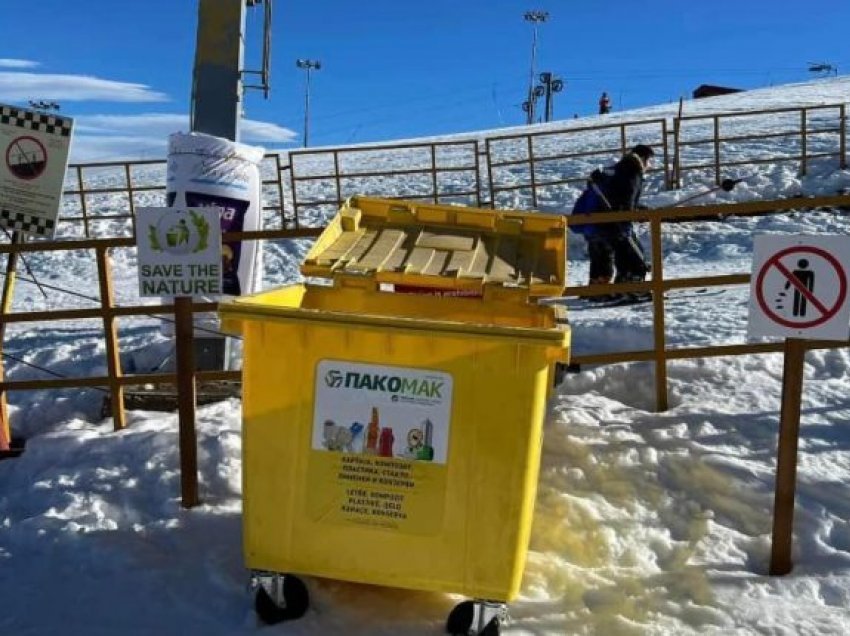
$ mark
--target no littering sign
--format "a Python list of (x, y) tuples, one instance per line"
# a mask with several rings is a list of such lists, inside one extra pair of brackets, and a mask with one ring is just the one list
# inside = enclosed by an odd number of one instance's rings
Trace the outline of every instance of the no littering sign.
[(848, 284), (850, 268), (850, 236), (755, 236), (749, 311), (749, 336), (777, 336), (797, 338), (836, 339), (847, 339), (850, 334), (850, 303), (848, 299)]

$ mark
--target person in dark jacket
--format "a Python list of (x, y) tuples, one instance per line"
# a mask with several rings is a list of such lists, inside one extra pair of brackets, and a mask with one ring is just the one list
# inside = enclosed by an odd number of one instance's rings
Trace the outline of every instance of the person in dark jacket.
[(610, 99), (607, 94), (607, 92), (603, 92), (599, 100), (599, 114), (607, 114), (611, 111)]
[[(592, 235), (588, 237), (588, 253), (590, 261), (590, 284), (597, 284), (627, 282), (644, 281), (649, 270), (644, 251), (636, 235), (632, 221), (594, 224)], [(601, 193), (604, 204), (601, 210), (620, 211), (633, 211), (639, 208), (644, 182), (644, 176), (654, 154), (650, 146), (638, 144), (612, 167), (605, 170), (605, 179), (591, 179)]]

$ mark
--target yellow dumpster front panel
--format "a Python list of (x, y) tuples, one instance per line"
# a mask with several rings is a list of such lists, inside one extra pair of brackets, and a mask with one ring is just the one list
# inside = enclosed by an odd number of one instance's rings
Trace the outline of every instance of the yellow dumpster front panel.
[(510, 304), (497, 317), (485, 302), (454, 298), (430, 298), (296, 285), (226, 304), (221, 311), (226, 324), (239, 328), (244, 337), (243, 394), (244, 547), (249, 568), (304, 574), (376, 584), (459, 593), (478, 598), (509, 600), (518, 594), (528, 544), (539, 465), (542, 423), (553, 361), (567, 359), (569, 333), (555, 325), (550, 307)]

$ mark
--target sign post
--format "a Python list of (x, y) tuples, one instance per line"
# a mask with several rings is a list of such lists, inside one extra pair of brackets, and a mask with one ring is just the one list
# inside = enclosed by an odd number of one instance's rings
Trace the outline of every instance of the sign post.
[(181, 462), (181, 494), (183, 507), (189, 508), (199, 504), (198, 492), (195, 417), (196, 396), (192, 296), (220, 295), (222, 282), (222, 259), (220, 220), (221, 210), (217, 208), (140, 208), (137, 212), (137, 237), (140, 296), (174, 298), (180, 458)]
[[(0, 104), (0, 227), (12, 231), (12, 243), (23, 242), (27, 234), (51, 238), (54, 234), (59, 211), (73, 128), (73, 119), (54, 114)], [(7, 313), (11, 306), (17, 263), (17, 252), (9, 252), (0, 315)], [(8, 420), (5, 391), (0, 391), (0, 452), (11, 452), (11, 433)], [(6, 324), (0, 325), (0, 353)], [(0, 379), (3, 379), (3, 367), (0, 361)]]
[(783, 378), (775, 488), (771, 557), (769, 571), (770, 575), (783, 575), (789, 573), (792, 568), (791, 558), (798, 444), (799, 435), (800, 409), (804, 374), (805, 340), (789, 337), (785, 342), (784, 353)]
[(793, 522), (800, 418), (806, 346), (806, 338), (816, 338), (846, 340), (850, 334), (850, 305), (848, 301), (848, 273), (850, 269), (850, 236), (768, 236), (755, 236), (749, 312), (748, 335), (753, 336), (785, 336), (782, 395), (777, 458), (771, 556), (769, 571), (771, 575), (784, 575), (792, 570)]

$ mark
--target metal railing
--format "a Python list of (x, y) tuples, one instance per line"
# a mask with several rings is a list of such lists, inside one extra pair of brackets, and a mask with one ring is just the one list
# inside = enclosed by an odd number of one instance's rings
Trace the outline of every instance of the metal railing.
[[(835, 104), (702, 115), (686, 116), (675, 119), (673, 128), (674, 180), (675, 187), (682, 187), (682, 174), (694, 171), (713, 171), (715, 182), (720, 185), (723, 169), (781, 162), (800, 162), (799, 175), (806, 175), (812, 159), (836, 157), (840, 168), (846, 169), (846, 110), (844, 104)], [(741, 159), (741, 155), (748, 151), (743, 147), (749, 143), (751, 153), (756, 154), (759, 150), (753, 142), (783, 139), (782, 147), (796, 146), (792, 154), (768, 153)], [(827, 134), (838, 135), (832, 151), (819, 152), (811, 148), (811, 137)], [(691, 151), (697, 155), (700, 148), (705, 148), (711, 159), (687, 164), (682, 157), (684, 151)], [(744, 122), (750, 127), (761, 125), (765, 130), (760, 133), (735, 134), (735, 128)], [(723, 151), (733, 143), (735, 159)], [(723, 135), (724, 126), (730, 130), (730, 134)], [(709, 135), (704, 134), (709, 128)]]
[[(63, 192), (63, 207), (57, 223), (57, 236), (62, 238), (105, 239), (126, 236), (134, 236), (136, 207), (166, 205), (166, 160), (152, 160), (101, 162), (69, 165)], [(273, 177), (261, 179), (264, 203), (262, 210), (264, 226), (278, 229), (298, 227), (297, 216), (288, 213), (287, 196), (282, 175), (289, 170), (289, 165), (283, 165), (280, 154), (266, 154), (260, 170), (272, 173)], [(124, 198), (124, 205), (116, 205), (116, 195)]]
[(660, 168), (649, 172), (661, 174), (661, 187), (668, 188), (670, 184), (667, 122), (664, 118), (638, 121), (616, 123), (587, 127), (514, 134), (485, 138), (490, 207), (497, 207), (499, 194), (528, 191), (533, 209), (540, 208), (541, 193), (544, 189), (567, 184), (583, 184), (593, 167), (618, 160), (627, 149), (639, 143), (651, 146), (662, 159)]
[[(364, 146), (310, 150), (290, 151), (290, 184), (293, 208), (299, 223), (303, 223), (304, 212), (309, 209), (317, 213), (315, 218), (327, 220), (329, 211), (335, 212), (346, 198), (355, 194), (380, 197), (430, 201), (434, 203), (460, 203), (477, 207), (481, 206), (480, 168), (478, 142), (474, 140)], [(361, 165), (370, 165), (369, 169), (363, 170)], [(377, 164), (384, 168), (373, 168)]]

